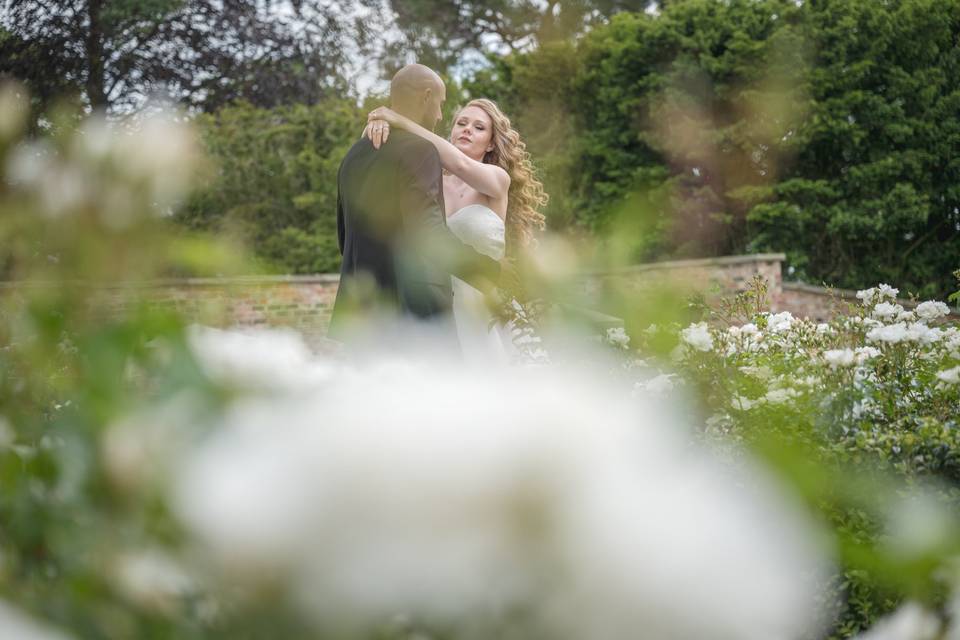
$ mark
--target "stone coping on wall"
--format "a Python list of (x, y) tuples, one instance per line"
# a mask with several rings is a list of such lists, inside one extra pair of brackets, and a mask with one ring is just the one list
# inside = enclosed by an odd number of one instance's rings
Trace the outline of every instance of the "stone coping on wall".
[[(856, 296), (858, 291), (813, 285), (801, 282), (784, 281), (781, 285), (782, 290), (851, 303), (858, 306), (862, 303)], [(923, 301), (914, 301), (903, 298), (897, 298), (895, 302), (907, 309), (913, 309)], [(960, 318), (960, 314), (956, 307), (950, 306), (950, 318)]]
[(673, 260), (648, 263), (612, 268), (587, 270), (583, 271), (583, 275), (626, 274), (662, 269), (693, 269), (736, 265), (763, 262), (783, 262), (787, 259), (784, 253), (764, 253), (762, 254), (752, 254), (693, 259)]
[[(208, 287), (253, 286), (269, 286), (291, 284), (338, 284), (340, 279), (339, 274), (315, 274), (313, 275), (271, 275), (177, 278), (171, 278), (140, 281), (97, 283), (85, 281), (67, 282), (77, 286), (113, 289), (180, 287)], [(0, 289), (61, 286), (64, 282), (42, 281), (30, 280), (32, 281), (8, 281), (0, 282)]]

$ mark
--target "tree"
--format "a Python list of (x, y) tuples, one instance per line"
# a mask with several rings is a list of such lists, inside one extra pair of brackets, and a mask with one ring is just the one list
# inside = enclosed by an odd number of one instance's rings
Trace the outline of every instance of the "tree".
[(141, 106), (151, 92), (162, 91), (188, 106), (209, 111), (240, 97), (263, 107), (292, 101), (313, 102), (343, 87), (338, 69), (344, 58), (344, 42), (352, 35), (336, 9), (321, 1), (300, 0), (292, 5), (273, 0), (62, 0), (54, 7), (46, 0), (7, 0), (1, 26), (7, 33), (0, 42), (0, 75), (11, 75), (25, 81), (34, 94), (47, 97), (70, 92), (80, 95), (89, 107), (120, 113)]
[(630, 242), (629, 257), (639, 261), (672, 257), (721, 255), (749, 251), (786, 251), (792, 277), (857, 289), (885, 281), (922, 296), (939, 297), (953, 291), (952, 273), (960, 263), (960, 48), (960, 7), (954, 0), (894, 0), (884, 3), (823, 0), (798, 4), (790, 0), (677, 0), (655, 14), (623, 13), (567, 47), (547, 46), (503, 57), (465, 83), (470, 94), (495, 97), (520, 126), (535, 160), (543, 168), (551, 199), (547, 212), (549, 224)]
[(532, 0), (391, 0), (391, 6), (396, 15), (396, 24), (403, 36), (390, 47), (390, 59), (395, 67), (408, 53), (412, 53), (419, 61), (440, 70), (446, 70), (470, 54), (497, 51), (517, 52), (532, 49), (543, 43), (572, 37), (616, 13), (626, 11), (642, 11), (656, 3), (651, 0), (547, 0), (543, 2)]
[(219, 168), (176, 214), (176, 221), (188, 227), (220, 233), (231, 232), (240, 235), (269, 269), (284, 273), (319, 273), (337, 271), (340, 259), (336, 235), (336, 203), (337, 173), (340, 161), (362, 131), (365, 114), (350, 100), (330, 98), (313, 105), (291, 105), (262, 110), (242, 102), (223, 108), (214, 114), (203, 114), (197, 119), (208, 154)]
[(943, 296), (953, 290), (951, 273), (960, 263), (960, 65), (960, 6), (952, 0), (902, 0), (886, 3), (861, 3), (824, 0), (807, 6), (807, 35), (816, 54), (810, 79), (811, 112), (794, 134), (799, 155), (787, 174), (750, 213), (752, 248), (786, 250), (791, 264), (803, 277), (859, 288), (870, 282), (885, 281), (922, 296)]

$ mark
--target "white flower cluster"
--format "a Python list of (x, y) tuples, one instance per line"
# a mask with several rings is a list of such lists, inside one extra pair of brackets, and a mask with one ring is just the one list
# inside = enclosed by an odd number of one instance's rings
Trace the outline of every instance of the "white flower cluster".
[(58, 148), (48, 141), (22, 143), (7, 158), (7, 175), (13, 186), (32, 192), (38, 198), (41, 211), (53, 218), (73, 214), (88, 209), (97, 212), (101, 222), (112, 228), (127, 228), (139, 215), (149, 212), (166, 214), (171, 203), (182, 197), (195, 177), (201, 158), (200, 148), (192, 130), (167, 113), (156, 113), (129, 130), (98, 117), (88, 118), (68, 143)]
[[(171, 475), (174, 510), (198, 545), (234, 583), (255, 587), (265, 575), (288, 586), (293, 604), (321, 628), (349, 635), (402, 613), (422, 621), (482, 628), (485, 620), (519, 610), (529, 614), (529, 636), (610, 639), (632, 636), (640, 627), (650, 636), (682, 639), (796, 637), (811, 629), (822, 559), (808, 520), (769, 478), (750, 465), (735, 473), (690, 444), (658, 404), (628, 398), (592, 376), (563, 374), (557, 367), (486, 372), (436, 364), (395, 361), (340, 369), (333, 377), (312, 376), (309, 362), (302, 362), (313, 388), (292, 382), (287, 393), (255, 395), (234, 401), (210, 436), (179, 459), (182, 465)], [(242, 369), (256, 370), (263, 350), (240, 339), (231, 343), (237, 354), (227, 357), (219, 351), (227, 342), (216, 334), (197, 334), (218, 344), (195, 347), (213, 371), (226, 359)], [(164, 570), (161, 591), (183, 587)], [(669, 376), (650, 381), (653, 388), (670, 386)]]
[(707, 352), (713, 350), (714, 342), (709, 327), (706, 323), (702, 322), (691, 325), (682, 331), (682, 338), (684, 342), (699, 351)]
[[(857, 293), (863, 305), (860, 315), (838, 318), (829, 323), (816, 323), (794, 317), (788, 312), (758, 314), (754, 322), (721, 330), (702, 322), (693, 324), (680, 331), (680, 360), (705, 372), (727, 370), (732, 367), (743, 374), (742, 387), (729, 395), (729, 408), (734, 411), (745, 411), (772, 405), (791, 405), (806, 398), (816, 407), (834, 395), (849, 397), (849, 414), (858, 419), (879, 418), (882, 405), (870, 396), (879, 389), (898, 386), (884, 376), (896, 375), (907, 376), (911, 388), (950, 393), (960, 389), (960, 327), (943, 323), (951, 309), (941, 301), (925, 301), (909, 312), (896, 302), (897, 289), (883, 284)], [(908, 398), (900, 394), (896, 401), (901, 409), (908, 403), (917, 403), (917, 411), (929, 396), (924, 392)], [(897, 361), (896, 367), (882, 366), (889, 360)], [(854, 396), (845, 396), (844, 389), (854, 389)]]
[(896, 300), (899, 290), (886, 284), (881, 284), (877, 287), (863, 290), (857, 292), (856, 297), (861, 301), (864, 306), (870, 307), (886, 299), (891, 300)]
[(605, 336), (608, 343), (620, 349), (629, 349), (630, 339), (623, 327), (608, 328)]

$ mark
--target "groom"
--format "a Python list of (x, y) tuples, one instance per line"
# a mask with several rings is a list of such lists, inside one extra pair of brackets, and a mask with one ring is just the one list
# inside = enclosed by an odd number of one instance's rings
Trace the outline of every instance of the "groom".
[[(374, 149), (368, 137), (363, 137), (348, 151), (339, 169), (337, 218), (339, 247), (342, 257), (340, 281), (328, 335), (343, 342), (353, 342), (362, 332), (377, 332), (395, 320), (416, 319), (418, 326), (435, 325), (448, 340), (457, 340), (451, 321), (452, 300), (451, 273), (482, 290), (491, 291), (500, 274), (500, 264), (465, 245), (447, 229), (439, 154), (433, 145), (419, 137), (397, 129), (379, 150)], [(439, 120), (446, 93), (444, 83), (436, 73), (423, 65), (413, 64), (400, 69), (392, 79), (390, 91), (391, 108), (431, 130)]]

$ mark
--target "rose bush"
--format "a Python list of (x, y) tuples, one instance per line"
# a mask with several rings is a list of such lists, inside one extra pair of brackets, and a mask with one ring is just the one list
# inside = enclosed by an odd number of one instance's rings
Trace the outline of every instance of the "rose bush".
[[(833, 637), (847, 637), (868, 626), (908, 595), (938, 603), (954, 582), (944, 568), (957, 549), (952, 533), (960, 498), (960, 327), (943, 301), (925, 301), (908, 310), (897, 301), (898, 290), (885, 284), (857, 292), (860, 303), (825, 324), (759, 309), (754, 303), (765, 296), (763, 283), (754, 283), (753, 289), (708, 311), (703, 321), (665, 328), (653, 327), (635, 337), (635, 350), (624, 352), (622, 338), (613, 345), (627, 356), (623, 368), (635, 377), (637, 394), (691, 394), (700, 401), (704, 437), (735, 454), (743, 449), (761, 450), (807, 497), (811, 505), (832, 526), (843, 570), (824, 590), (837, 618)], [(922, 541), (904, 542), (896, 536), (922, 538), (927, 522), (920, 518), (895, 535), (891, 523), (902, 500), (911, 503), (917, 491), (931, 498), (941, 516)], [(674, 346), (669, 367), (653, 366), (654, 341), (662, 344), (666, 333)]]

